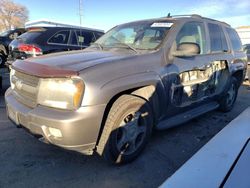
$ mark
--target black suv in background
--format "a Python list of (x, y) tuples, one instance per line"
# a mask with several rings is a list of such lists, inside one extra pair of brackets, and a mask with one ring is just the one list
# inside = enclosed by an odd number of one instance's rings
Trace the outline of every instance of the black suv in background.
[(5, 62), (8, 55), (9, 49), (8, 51), (8, 47), (12, 40), (14, 39), (25, 32), (25, 29), (23, 28), (19, 28), (12, 30), (8, 30), (0, 34), (0, 66), (4, 65), (4, 61)]
[(27, 32), (13, 40), (9, 46), (9, 50), (10, 52), (7, 64), (11, 64), (16, 59), (25, 59), (30, 57), (34, 57), (45, 54), (63, 51), (75, 50), (79, 50), (88, 47), (91, 43), (95, 41), (105, 33), (101, 30), (94, 29), (77, 27), (73, 28), (74, 27), (56, 27), (32, 27), (27, 29)]

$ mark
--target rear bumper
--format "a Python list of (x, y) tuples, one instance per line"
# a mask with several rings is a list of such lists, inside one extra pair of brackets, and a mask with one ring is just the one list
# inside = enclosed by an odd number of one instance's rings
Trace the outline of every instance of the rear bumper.
[[(41, 140), (63, 148), (65, 149), (72, 150), (85, 154), (89, 155), (93, 153), (93, 149), (95, 148), (101, 124), (103, 114), (105, 109), (105, 105), (101, 105), (85, 107), (81, 107), (76, 111), (68, 111), (55, 109), (42, 106), (38, 106), (32, 109), (24, 105), (15, 99), (10, 88), (6, 92), (5, 97), (7, 112), (8, 117), (17, 125), (25, 128), (32, 134), (38, 136)], [(51, 132), (51, 128), (59, 132), (61, 136), (54, 136), (59, 134)]]

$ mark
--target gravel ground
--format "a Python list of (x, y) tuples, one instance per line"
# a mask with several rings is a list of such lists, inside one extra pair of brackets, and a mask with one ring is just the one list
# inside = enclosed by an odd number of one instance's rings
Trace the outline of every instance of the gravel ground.
[[(85, 187), (141, 187), (145, 188), (150, 187), (158, 187), (182, 165), (187, 160), (225, 126), (245, 109), (250, 105), (250, 90), (246, 89), (246, 83), (240, 89), (238, 98), (234, 108), (230, 113), (223, 113), (216, 111), (208, 113), (178, 127), (168, 130), (160, 132), (155, 132), (146, 148), (139, 158), (132, 163), (121, 166), (110, 166), (97, 156), (84, 156), (80, 154), (63, 150), (40, 142), (28, 134), (22, 129), (17, 128), (7, 119), (4, 105), (3, 94), (1, 90), (0, 103), (0, 188), (9, 187)], [(8, 74), (1, 72), (4, 76), (4, 90), (8, 84)]]

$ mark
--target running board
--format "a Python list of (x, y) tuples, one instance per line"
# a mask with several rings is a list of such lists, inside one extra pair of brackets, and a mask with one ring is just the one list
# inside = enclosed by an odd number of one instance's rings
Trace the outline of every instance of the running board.
[(173, 117), (165, 119), (160, 122), (156, 125), (156, 129), (159, 130), (167, 129), (178, 125), (186, 122), (192, 119), (210, 111), (214, 110), (219, 107), (219, 104), (216, 102), (210, 102), (210, 103), (203, 105), (202, 105), (198, 107), (183, 113), (177, 115)]

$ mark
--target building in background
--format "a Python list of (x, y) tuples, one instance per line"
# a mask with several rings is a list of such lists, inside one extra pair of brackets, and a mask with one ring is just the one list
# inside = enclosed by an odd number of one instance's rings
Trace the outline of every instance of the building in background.
[(237, 28), (236, 29), (237, 33), (238, 32), (240, 39), (241, 37), (242, 44), (250, 44), (250, 26), (242, 26)]

